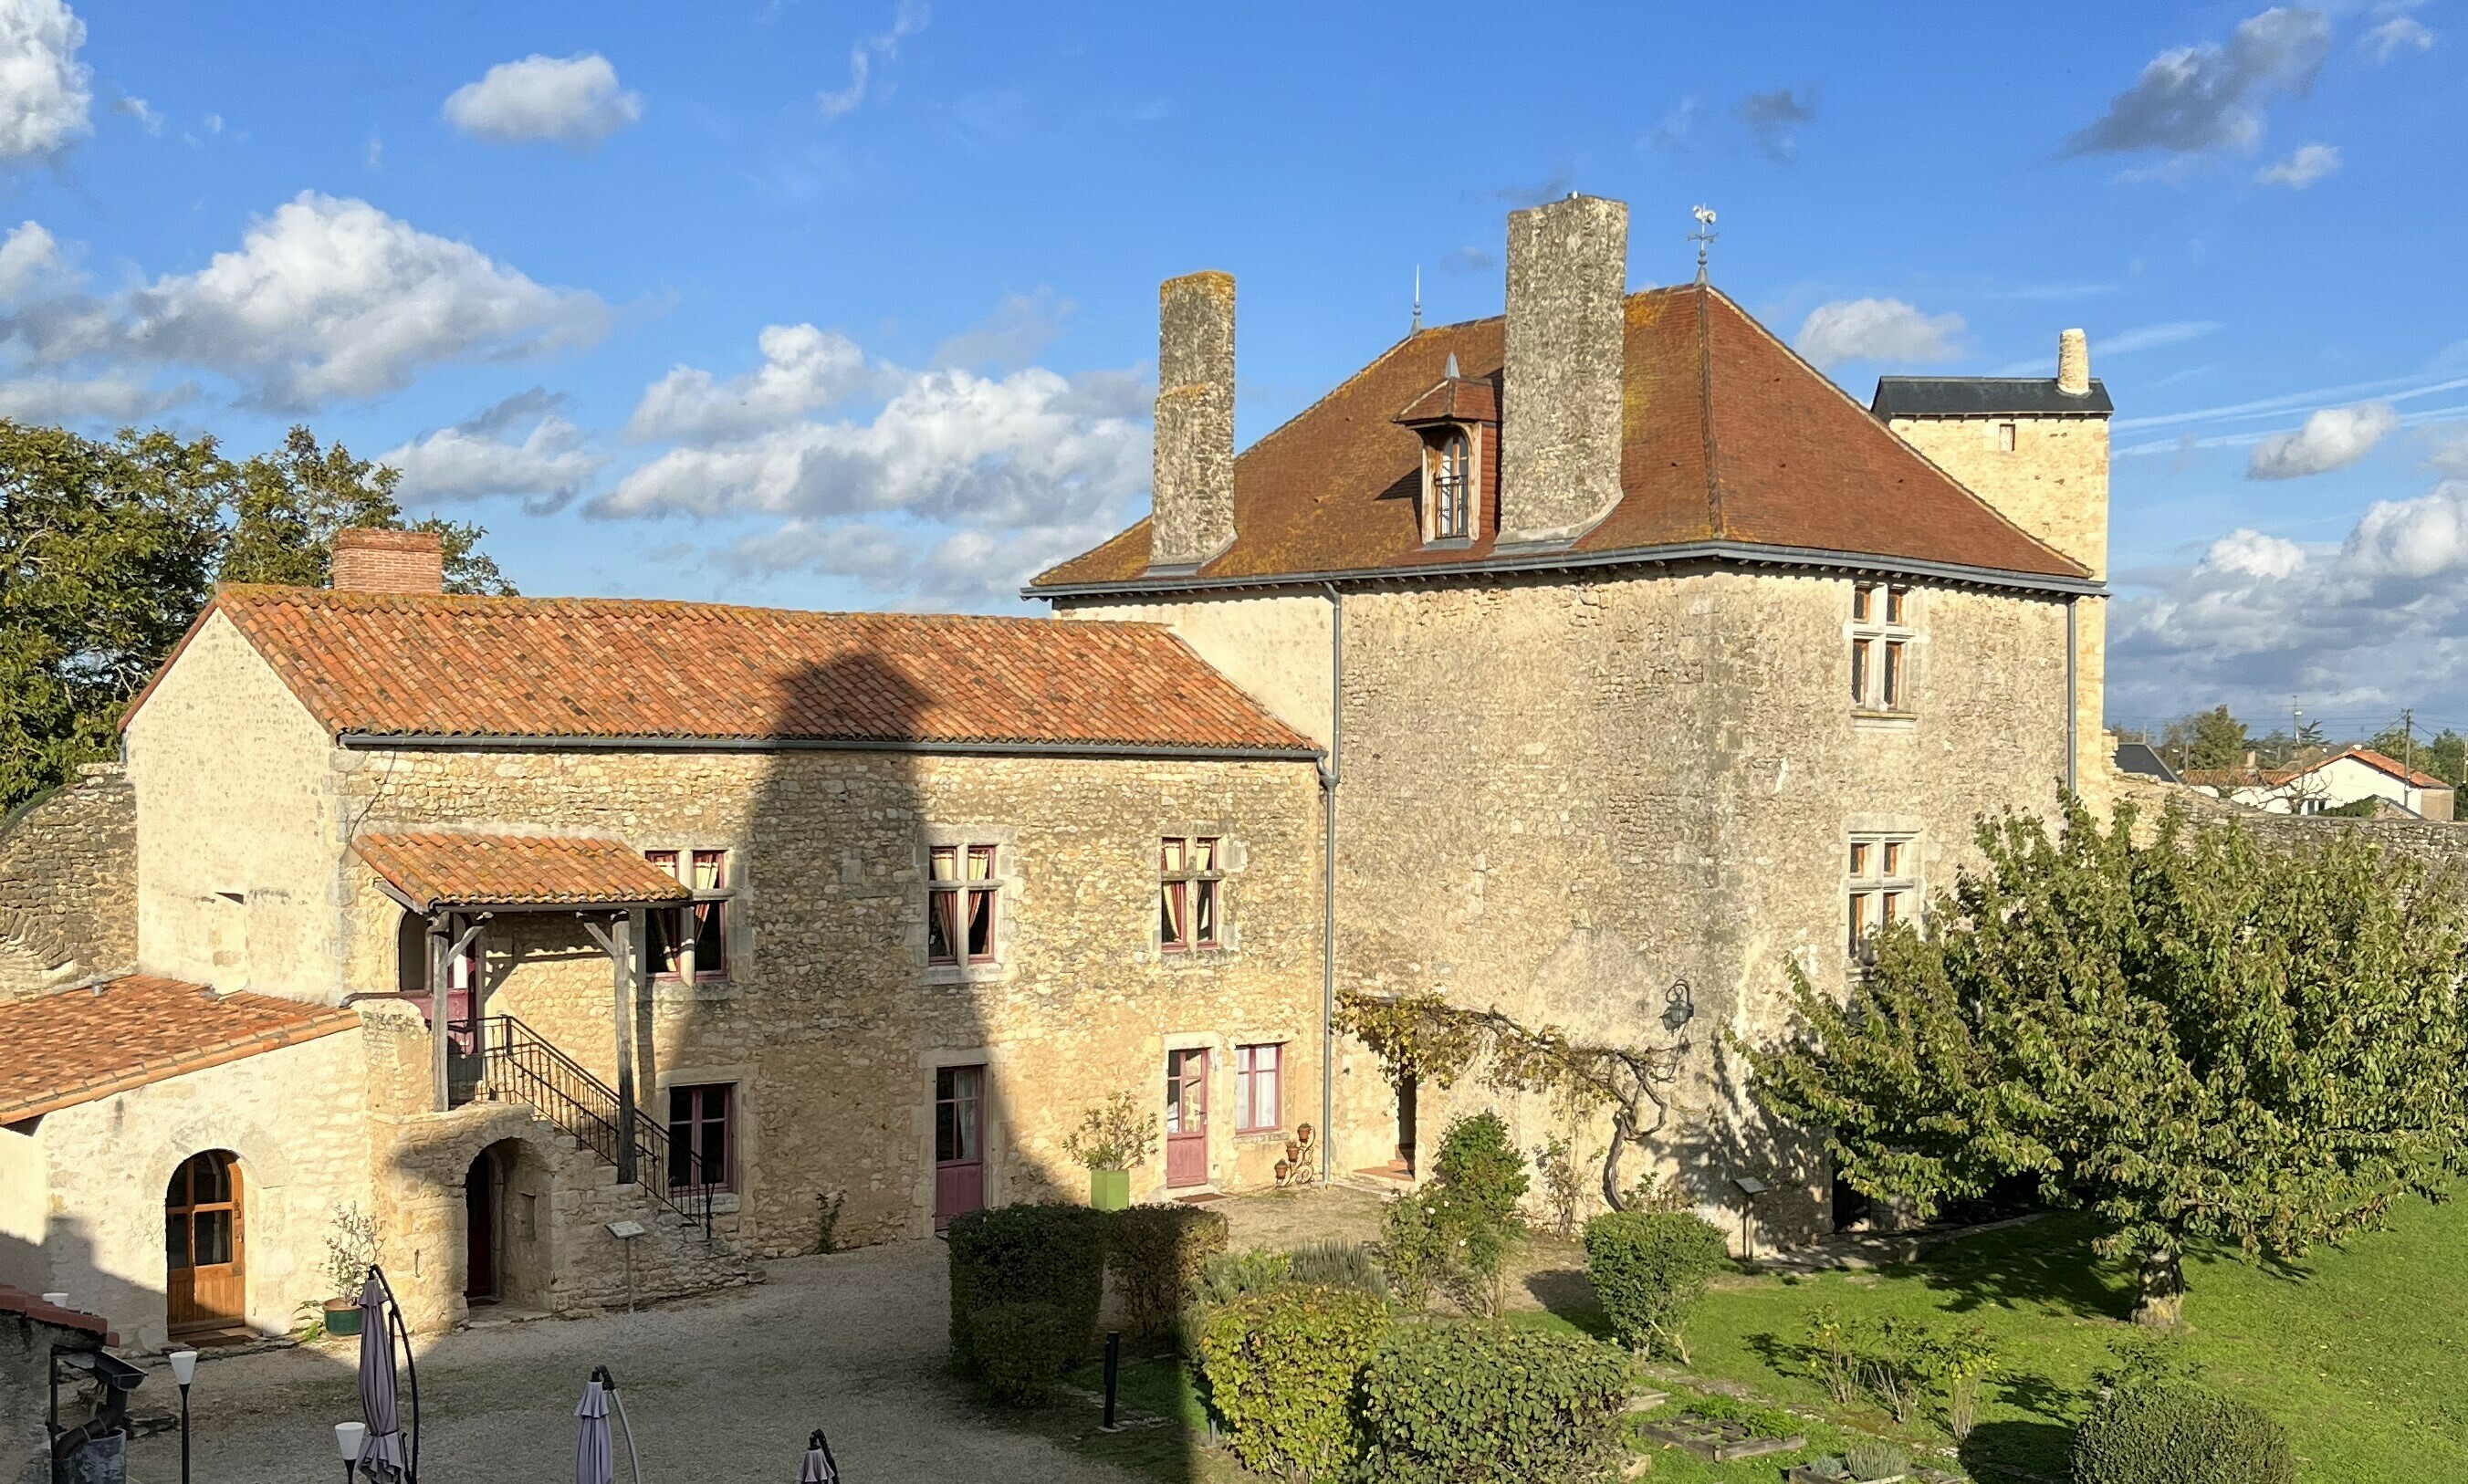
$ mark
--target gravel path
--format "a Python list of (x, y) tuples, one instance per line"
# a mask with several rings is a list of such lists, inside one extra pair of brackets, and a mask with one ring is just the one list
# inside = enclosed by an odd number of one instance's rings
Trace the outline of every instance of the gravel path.
[[(1066, 1450), (1043, 1437), (996, 1426), (943, 1370), (947, 1344), (945, 1247), (924, 1240), (770, 1263), (763, 1285), (628, 1314), (466, 1330), (433, 1340), (419, 1358), (423, 1414), (429, 1426), (421, 1462), (428, 1484), (571, 1481), (576, 1429), (572, 1410), (594, 1363), (609, 1364), (620, 1384), (648, 1484), (746, 1484), (792, 1480), (810, 1428), (827, 1427), (836, 1458), (855, 1484), (941, 1481), (1128, 1481), (1134, 1477)], [(353, 1354), (338, 1343), (203, 1360), (192, 1392), (196, 1484), (333, 1484), (340, 1469), (331, 1425), (358, 1417)], [(130, 1484), (177, 1484), (177, 1431), (135, 1440), (130, 1450)], [(177, 1395), (162, 1372), (137, 1394), (140, 1407), (176, 1410)], [(621, 1439), (619, 1479), (628, 1480)]]

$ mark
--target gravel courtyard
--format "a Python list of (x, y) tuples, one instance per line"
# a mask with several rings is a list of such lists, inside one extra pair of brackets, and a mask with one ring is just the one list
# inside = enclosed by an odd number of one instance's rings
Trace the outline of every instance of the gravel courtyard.
[[(608, 1364), (619, 1381), (648, 1484), (756, 1484), (791, 1481), (809, 1430), (826, 1427), (836, 1458), (854, 1484), (1132, 1479), (1035, 1434), (996, 1427), (942, 1370), (947, 1344), (945, 1247), (931, 1240), (769, 1263), (767, 1283), (629, 1314), (469, 1329), (432, 1340), (419, 1358), (423, 1417), (423, 1474), (434, 1484), (571, 1480), (576, 1427), (572, 1411), (593, 1364)], [(195, 1479), (201, 1484), (333, 1484), (340, 1469), (331, 1425), (359, 1417), (351, 1353), (337, 1345), (204, 1359), (192, 1391)], [(176, 1430), (133, 1442), (128, 1472), (132, 1484), (177, 1484)], [(135, 1398), (144, 1410), (177, 1409), (177, 1393), (160, 1369)], [(628, 1479), (620, 1441), (619, 1479)]]

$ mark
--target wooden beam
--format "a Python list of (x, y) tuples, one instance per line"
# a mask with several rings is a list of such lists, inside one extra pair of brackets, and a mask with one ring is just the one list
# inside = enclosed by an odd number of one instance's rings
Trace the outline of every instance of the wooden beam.
[(431, 918), (427, 938), (429, 1014), (432, 1036), (432, 1067), (434, 1110), (443, 1113), (450, 1109), (449, 1026), (450, 997), (446, 992), (450, 948), (446, 919), (441, 915)]
[(631, 961), (640, 951), (639, 927), (643, 914), (639, 908), (630, 912), (626, 920), (613, 922), (608, 935), (609, 952), (613, 967), (613, 1016), (615, 1039), (618, 1111), (616, 1162), (619, 1183), (637, 1183), (636, 1114), (632, 1051), (633, 1036), (631, 997), (634, 977)]

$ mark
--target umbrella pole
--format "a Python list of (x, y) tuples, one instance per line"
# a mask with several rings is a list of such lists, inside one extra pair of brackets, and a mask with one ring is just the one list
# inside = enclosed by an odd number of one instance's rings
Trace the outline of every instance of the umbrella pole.
[(405, 1484), (417, 1484), (420, 1440), (422, 1431), (417, 1373), (411, 1339), (397, 1298), (381, 1267), (373, 1264), (370, 1270), (385, 1293), (388, 1313), (386, 1320), (389, 1360), (396, 1341), (400, 1337), (403, 1356), (403, 1367), (408, 1376), (410, 1402), (409, 1444)]
[(601, 1366), (598, 1373), (604, 1379), (604, 1388), (614, 1404), (620, 1427), (627, 1442), (631, 1476), (635, 1484), (641, 1484), (639, 1459), (630, 1432), (630, 1425), (626, 1416), (621, 1394), (606, 1367)]

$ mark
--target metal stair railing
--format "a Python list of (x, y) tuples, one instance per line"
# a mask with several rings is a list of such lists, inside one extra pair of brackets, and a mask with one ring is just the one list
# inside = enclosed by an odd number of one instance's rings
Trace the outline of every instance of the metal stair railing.
[[(620, 1166), (619, 1099), (615, 1091), (553, 1043), (512, 1016), (497, 1015), (481, 1019), (481, 1053), (488, 1082), (499, 1095), (529, 1104), (539, 1116), (577, 1140), (612, 1167)], [(702, 1178), (699, 1153), (684, 1151), (689, 1178), (685, 1185), (672, 1187), (672, 1143), (666, 1130), (638, 1107), (634, 1123), (637, 1182), (652, 1200), (699, 1226), (707, 1241), (713, 1237), (713, 1183)]]

